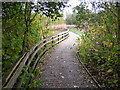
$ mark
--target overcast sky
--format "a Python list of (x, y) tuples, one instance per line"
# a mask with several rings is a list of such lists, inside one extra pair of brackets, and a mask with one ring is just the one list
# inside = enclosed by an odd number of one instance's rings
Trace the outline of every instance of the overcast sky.
[[(69, 7), (65, 7), (64, 12), (63, 10), (64, 18), (63, 16), (64, 20), (66, 18), (66, 14), (72, 14), (73, 9), (71, 9), (79, 5), (81, 1), (82, 2), (87, 2), (88, 4), (88, 9), (92, 10), (93, 11), (94, 11), (91, 4), (89, 3), (92, 2), (120, 2), (120, 0), (69, 0), (68, 3), (68, 5), (72, 5)], [(98, 9), (100, 10), (96, 10), (99, 11), (104, 9)]]
[[(68, 5), (70, 5), (70, 7), (66, 7), (63, 12), (64, 16), (64, 20), (66, 18), (66, 14), (72, 14), (73, 8), (79, 5), (81, 1), (82, 2), (89, 2), (90, 3), (90, 0), (69, 0), (67, 4)], [(91, 4), (89, 4), (88, 5), (88, 9), (92, 10), (92, 8)], [(94, 1), (96, 0), (91, 0)]]

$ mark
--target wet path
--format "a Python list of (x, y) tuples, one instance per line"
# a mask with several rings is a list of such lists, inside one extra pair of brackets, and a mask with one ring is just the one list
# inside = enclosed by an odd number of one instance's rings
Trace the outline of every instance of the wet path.
[(41, 73), (40, 77), (43, 81), (41, 86), (39, 87), (46, 88), (93, 88), (97, 87), (95, 85), (87, 73), (79, 62), (76, 56), (77, 47), (77, 43), (75, 42), (78, 36), (78, 35), (75, 34), (71, 32), (69, 32), (69, 37), (65, 40), (59, 44), (49, 51), (47, 53), (45, 56), (46, 60), (46, 64), (43, 66), (42, 71), (42, 75)]

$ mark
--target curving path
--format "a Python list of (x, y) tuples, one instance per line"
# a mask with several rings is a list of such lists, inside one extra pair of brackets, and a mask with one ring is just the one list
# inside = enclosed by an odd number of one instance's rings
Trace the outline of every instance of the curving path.
[(77, 47), (77, 43), (75, 42), (77, 38), (78, 36), (79, 38), (79, 36), (71, 32), (69, 32), (69, 37), (67, 39), (60, 43), (52, 49), (45, 54), (46, 62), (46, 63), (41, 70), (42, 72), (39, 77), (43, 80), (41, 81), (43, 81), (41, 86), (39, 87), (42, 88), (96, 88), (96, 86), (91, 79), (87, 73), (79, 62), (76, 56)]

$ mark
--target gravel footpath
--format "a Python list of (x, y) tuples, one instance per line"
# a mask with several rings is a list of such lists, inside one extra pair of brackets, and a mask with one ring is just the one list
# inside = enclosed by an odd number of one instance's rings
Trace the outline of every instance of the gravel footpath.
[(69, 32), (69, 37), (67, 39), (60, 43), (52, 49), (48, 51), (45, 55), (46, 63), (41, 69), (42, 72), (39, 77), (42, 79), (42, 86), (41, 84), (40, 88), (96, 88), (96, 86), (82, 66), (79, 62), (76, 56), (77, 46), (76, 40), (79, 36), (71, 32)]

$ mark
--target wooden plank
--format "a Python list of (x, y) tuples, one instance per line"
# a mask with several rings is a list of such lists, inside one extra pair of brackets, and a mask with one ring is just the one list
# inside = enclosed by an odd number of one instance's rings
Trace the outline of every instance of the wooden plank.
[[(45, 42), (43, 45), (38, 48), (37, 48), (37, 50), (34, 51), (34, 53), (32, 54), (32, 57), (29, 59), (29, 62), (27, 64), (29, 66), (33, 58), (34, 58), (34, 57), (40, 49), (40, 48), (44, 47), (45, 45), (51, 43), (53, 40), (47, 41), (47, 42)], [(47, 47), (47, 49), (44, 50), (40, 55), (43, 55), (44, 52), (46, 52), (48, 48), (48, 49), (53, 46), (52, 44), (50, 47)], [(34, 69), (38, 60), (38, 57), (33, 66), (33, 68), (32, 71), (29, 72), (32, 72)], [(51, 37), (53, 39), (54, 37), (56, 37), (57, 39), (59, 37), (53, 36), (53, 37)], [(65, 33), (66, 36), (66, 33)], [(59, 36), (62, 37), (62, 36)], [(55, 39), (54, 39), (55, 40)], [(44, 41), (45, 41), (45, 40)], [(27, 68), (28, 69), (28, 68)]]
[(54, 38), (59, 35), (64, 34), (69, 32), (69, 30), (64, 32), (63, 32), (59, 34), (53, 36), (49, 38), (43, 40), (39, 42), (35, 45), (34, 45), (30, 51), (30, 52), (34, 51), (35, 48), (45, 41), (47, 41), (49, 39)]
[[(48, 47), (37, 57), (37, 58), (31, 70), (30, 71), (31, 74), (35, 69), (39, 60), (44, 54), (47, 50), (50, 50), (48, 49), (52, 47), (52, 45)], [(26, 87), (27, 88), (28, 88), (27, 84), (29, 84), (31, 82), (32, 78), (31, 76), (31, 80), (27, 82)]]
[[(41, 56), (42, 56), (44, 52), (46, 52), (50, 47), (51, 49), (52, 45), (48, 47), (46, 48), (48, 49), (46, 49), (39, 55), (34, 64), (32, 70), (33, 71), (36, 65), (36, 64)], [(65, 38), (61, 39), (63, 40), (67, 38), (66, 36)], [(51, 41), (52, 41), (52, 40), (51, 39)]]
[(68, 31), (64, 31), (66, 32), (63, 32), (54, 36), (51, 37), (43, 40), (39, 42), (34, 46), (33, 47), (31, 50), (31, 52), (38, 46), (40, 46), (38, 45), (49, 39), (54, 38), (58, 35), (60, 35), (64, 33), (64, 34), (67, 33), (68, 33)]
[(12, 88), (14, 85), (18, 77), (21, 72), (22, 69), (25, 64), (25, 63), (27, 60), (30, 54), (29, 52), (28, 52), (24, 59), (23, 59), (18, 67), (14, 73), (11, 77), (10, 79), (4, 87)]
[(65, 39), (69, 37), (70, 36), (67, 36), (62, 39), (56, 42), (55, 45), (59, 43)]
[(40, 58), (51, 46), (50, 46), (46, 48), (37, 58), (32, 68), (32, 69), (31, 71), (32, 73), (35, 68), (37, 63)]
[(68, 34), (63, 34), (65, 35), (62, 35), (58, 37), (57, 37), (53, 40), (59, 39), (57, 38), (62, 38), (64, 36)]
[(52, 38), (53, 37), (53, 38), (57, 36), (58, 35), (53, 35), (55, 36), (50, 37), (43, 40), (37, 43), (30, 49), (30, 53), (34, 51), (37, 46), (38, 46), (45, 41), (47, 41), (47, 40)]
[[(47, 47), (47, 49), (46, 49), (39, 55), (34, 64), (32, 70), (33, 71), (37, 62), (39, 59), (43, 54), (45, 52), (54, 45), (50, 45), (52, 46)], [(61, 39), (63, 40), (67, 38), (68, 37)], [(50, 39), (49, 43), (52, 41), (54, 40), (51, 40)], [(69, 34), (65, 34), (64, 36), (67, 35)], [(58, 38), (53, 39), (55, 40), (56, 39)], [(48, 45), (48, 42), (47, 43)]]
[(3, 87), (6, 83), (7, 81), (8, 83), (8, 79), (9, 80), (11, 76), (14, 72), (22, 60), (26, 54), (25, 52), (24, 54), (19, 60), (13, 68), (9, 74), (6, 78), (5, 83), (4, 81)]
[[(49, 43), (51, 43), (53, 41), (51, 40), (46, 42), (41, 46), (36, 49), (38, 50), (35, 50), (33, 54), (32, 54), (30, 59), (28, 61), (27, 66), (29, 66), (32, 60), (39, 50), (43, 47)], [(28, 68), (27, 67), (27, 69), (28, 69)]]
[(64, 31), (66, 32), (62, 32), (56, 35), (60, 35), (68, 32), (70, 31)]
[[(60, 39), (62, 37), (66, 37), (56, 42), (55, 44), (62, 41), (68, 37), (65, 36), (68, 36), (68, 31), (64, 32), (63, 32), (54, 36), (51, 37), (43, 40), (39, 42), (30, 49), (30, 50), (25, 56), (25, 53), (22, 57), (16, 64), (6, 79), (6, 82), (3, 86), (5, 87), (12, 88), (14, 85), (19, 75), (20, 74), (23, 67), (27, 61), (28, 60), (27, 66), (28, 64), (29, 66), (31, 62), (34, 57), (39, 50), (46, 45), (54, 41), (53, 40), (55, 40), (59, 38), (59, 37), (56, 36), (60, 36)], [(40, 54), (41, 55), (45, 52), (50, 48), (53, 47), (53, 44), (51, 45)], [(33, 69), (34, 69), (38, 60), (39, 59), (37, 59), (33, 67)], [(29, 58), (31, 54), (31, 58), (29, 60)], [(44, 42), (47, 40), (48, 40), (50, 41)], [(41, 46), (38, 45), (43, 44)], [(49, 40), (50, 39), (52, 38), (52, 40)], [(41, 43), (45, 42), (44, 44)]]
[[(31, 56), (31, 57), (28, 61), (27, 66), (29, 66), (32, 60), (39, 50), (47, 44), (52, 42), (52, 40), (49, 41), (45, 43), (41, 46), (37, 48)], [(25, 69), (28, 70), (28, 68)]]

